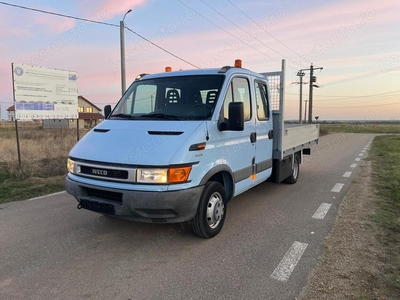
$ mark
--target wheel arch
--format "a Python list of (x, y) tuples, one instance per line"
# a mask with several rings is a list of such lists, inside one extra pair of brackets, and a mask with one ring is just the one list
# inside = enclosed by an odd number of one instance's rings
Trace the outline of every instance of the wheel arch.
[(220, 183), (224, 188), (226, 196), (226, 201), (229, 202), (233, 197), (235, 191), (234, 182), (233, 178), (234, 178), (232, 170), (226, 165), (220, 165), (213, 168), (207, 172), (199, 184), (204, 185), (209, 181), (214, 181)]

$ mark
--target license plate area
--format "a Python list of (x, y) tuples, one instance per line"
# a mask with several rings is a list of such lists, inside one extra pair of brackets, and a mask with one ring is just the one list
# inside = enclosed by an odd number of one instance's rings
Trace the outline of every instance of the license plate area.
[(80, 204), (81, 208), (100, 213), (104, 213), (106, 214), (113, 215), (115, 214), (114, 205), (110, 204), (103, 203), (99, 202), (82, 199), (80, 202)]

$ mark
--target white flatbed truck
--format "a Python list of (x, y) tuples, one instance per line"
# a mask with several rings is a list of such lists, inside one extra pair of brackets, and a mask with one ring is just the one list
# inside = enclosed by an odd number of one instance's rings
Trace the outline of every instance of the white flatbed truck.
[(284, 125), (285, 63), (283, 59), (281, 70), (276, 72), (258, 73), (243, 69), (239, 60), (234, 67), (227, 66), (217, 69), (180, 71), (138, 76), (112, 111), (110, 106), (105, 107), (105, 120), (89, 132), (71, 150), (68, 161), (68, 174), (65, 181), (67, 192), (77, 199), (79, 207), (103, 214), (141, 222), (168, 223), (191, 221), (194, 233), (205, 238), (211, 238), (220, 232), (224, 224), (228, 203), (232, 198), (265, 181), (296, 183), (303, 154), (310, 154), (310, 147), (319, 141), (319, 124), (295, 125)]

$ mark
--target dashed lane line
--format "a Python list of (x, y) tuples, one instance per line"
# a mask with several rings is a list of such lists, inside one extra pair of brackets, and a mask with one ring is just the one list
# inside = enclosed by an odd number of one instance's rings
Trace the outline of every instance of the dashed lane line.
[(362, 159), (358, 157), (359, 158), (355, 158), (355, 161), (360, 161)]
[(343, 175), (342, 177), (347, 177), (347, 178), (351, 176), (352, 172), (346, 171)]
[(292, 273), (302, 256), (308, 245), (308, 244), (295, 241), (291, 247), (284, 256), (283, 258), (271, 275), (270, 277), (273, 279), (284, 282), (287, 282)]
[(338, 192), (336, 193), (340, 192), (344, 185), (343, 183), (336, 183), (334, 187), (332, 188), (331, 192)]
[(317, 210), (312, 217), (313, 219), (317, 219), (322, 220), (324, 219), (327, 213), (332, 205), (333, 204), (324, 203), (323, 202)]
[(351, 163), (350, 168), (356, 168), (357, 166), (357, 164), (352, 164)]

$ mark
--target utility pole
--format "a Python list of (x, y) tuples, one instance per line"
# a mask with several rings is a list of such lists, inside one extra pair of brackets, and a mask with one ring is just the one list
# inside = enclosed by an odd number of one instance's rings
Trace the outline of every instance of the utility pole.
[(313, 101), (312, 103), (313, 97), (313, 70), (314, 72), (313, 64), (311, 64), (310, 69), (310, 77), (309, 94), (309, 105), (308, 109), (309, 109), (308, 123), (312, 123), (312, 109)]
[(300, 106), (299, 117), (299, 124), (302, 124), (302, 90), (303, 80), (302, 82), (303, 76), (300, 76), (300, 97), (299, 104), (300, 102), (299, 108)]
[(125, 26), (124, 25), (124, 20), (127, 14), (131, 12), (133, 10), (129, 9), (125, 14), (122, 20), (121, 22), (120, 20), (120, 41), (121, 61), (121, 83), (122, 95), (125, 93), (126, 89), (126, 82), (125, 63), (125, 47), (124, 30)]
[(324, 68), (322, 67), (315, 68), (314, 69), (313, 64), (311, 64), (310, 69), (310, 77), (309, 96), (309, 105), (308, 109), (309, 109), (308, 123), (312, 124), (313, 106), (313, 87), (319, 87), (318, 85), (314, 84), (316, 82), (316, 78), (313, 73), (315, 69), (316, 70), (321, 70)]
[(307, 120), (307, 104), (308, 100), (303, 101), (305, 102), (305, 107), (304, 111), (305, 113), (304, 120)]
[[(309, 92), (309, 99), (308, 108), (309, 114), (308, 119), (308, 123), (312, 123), (312, 119), (313, 97), (313, 87), (320, 87), (314, 83), (316, 83), (316, 78), (314, 75), (314, 70), (321, 70), (324, 68), (322, 67), (315, 68), (312, 63), (309, 69), (301, 69), (297, 74), (297, 76), (300, 76), (300, 114), (299, 112), (300, 118), (299, 116), (300, 121), (298, 122), (302, 123), (301, 120), (302, 110), (301, 112), (302, 94), (302, 76), (305, 76), (304, 71), (310, 71), (310, 80), (309, 85), (310, 83)], [(303, 121), (307, 122), (306, 116)], [(305, 116), (308, 114), (305, 111)], [(307, 100), (306, 102), (306, 107), (307, 105)]]
[(299, 108), (299, 124), (303, 123), (302, 122), (302, 102), (303, 104), (302, 97), (302, 90), (303, 80), (303, 76), (306, 74), (302, 71), (304, 70), (300, 70), (297, 74), (300, 78), (300, 91)]

